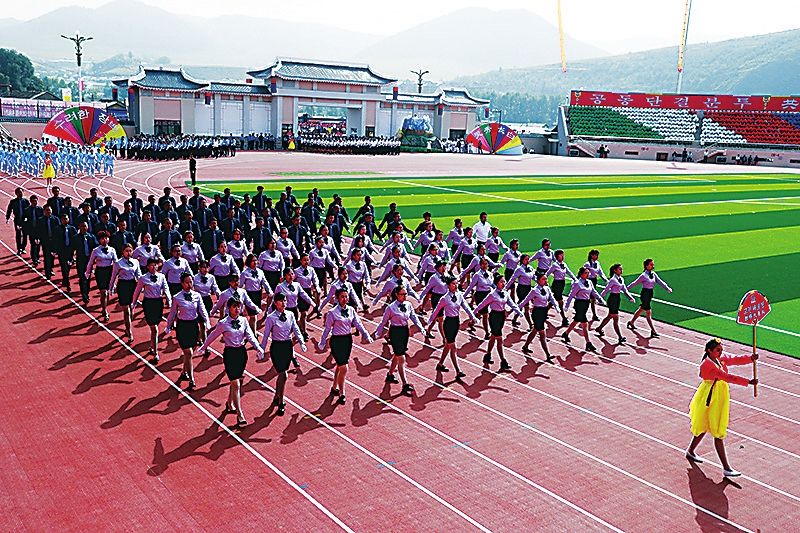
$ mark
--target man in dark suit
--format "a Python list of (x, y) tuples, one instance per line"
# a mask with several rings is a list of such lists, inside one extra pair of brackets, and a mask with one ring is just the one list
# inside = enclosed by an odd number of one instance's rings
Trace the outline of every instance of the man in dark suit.
[(214, 217), (219, 221), (225, 218), (227, 212), (227, 208), (221, 203), (221, 196), (215, 193), (213, 202), (208, 207), (211, 211)]
[(165, 209), (165, 205), (168, 201), (170, 203), (173, 209), (177, 206), (175, 199), (171, 195), (171, 191), (172, 191), (171, 187), (166, 187), (162, 190), (164, 191), (164, 196), (160, 197), (157, 204), (161, 209)]
[(188, 203), (188, 197), (183, 194), (179, 196), (180, 204), (175, 208), (175, 212), (181, 222), (184, 220), (186, 211), (192, 210)]
[(76, 266), (83, 303), (86, 304), (89, 302), (89, 280), (86, 278), (85, 273), (92, 250), (99, 245), (94, 236), (88, 232), (88, 225), (84, 222), (79, 222), (77, 235), (72, 239), (71, 244), (75, 253)]
[(199, 187), (193, 187), (193, 193), (192, 197), (188, 199), (188, 203), (193, 211), (197, 211), (200, 207), (200, 202), (203, 198), (200, 193)]
[(73, 206), (72, 199), (71, 197), (64, 197), (64, 206), (61, 213), (62, 214), (66, 213), (68, 215), (69, 223), (72, 226), (76, 228), (78, 223), (78, 218), (81, 214), (79, 209)]
[(97, 230), (97, 226), (99, 223), (99, 219), (97, 215), (91, 212), (91, 206), (85, 202), (80, 205), (82, 212), (78, 217), (78, 222), (86, 222), (88, 230), (93, 236)]
[(50, 205), (53, 216), (59, 217), (64, 206), (64, 198), (60, 196), (60, 189), (57, 185), (52, 188), (52, 196), (47, 200), (46, 205)]
[(98, 215), (105, 213), (109, 213), (109, 223), (116, 224), (118, 220), (120, 215), (120, 211), (117, 207), (113, 205), (113, 200), (111, 196), (105, 196), (104, 199), (104, 205), (98, 211)]
[(255, 207), (256, 213), (261, 214), (266, 206), (266, 197), (264, 194), (264, 187), (260, 185), (257, 188), (257, 194), (252, 197), (252, 203)]
[(292, 208), (293, 207), (300, 206), (300, 205), (295, 196), (292, 192), (292, 187), (287, 185), (285, 189), (286, 193), (286, 198)]
[(163, 208), (159, 215), (156, 219), (159, 224), (163, 224), (166, 219), (170, 219), (172, 222), (173, 228), (177, 228), (180, 222), (180, 220), (175, 210), (170, 202), (166, 201), (163, 205)]
[(365, 213), (362, 224), (366, 229), (366, 233), (375, 244), (380, 240), (380, 233), (376, 226), (374, 222), (374, 215), (371, 213)]
[(324, 225), (328, 228), (330, 236), (333, 240), (337, 250), (341, 254), (341, 246), (342, 236), (341, 227), (335, 222), (335, 218), (333, 214), (327, 216)]
[(103, 201), (98, 195), (98, 190), (95, 188), (90, 188), (90, 197), (85, 199), (83, 203), (88, 204), (92, 213), (96, 213), (103, 205)]
[(143, 200), (138, 197), (138, 193), (136, 189), (130, 189), (131, 196), (128, 200), (131, 204), (132, 211), (138, 216), (141, 217), (142, 210), (144, 206)]
[(181, 244), (182, 241), (180, 233), (176, 230), (174, 230), (171, 219), (166, 219), (163, 224), (163, 229), (153, 241), (158, 244), (161, 250), (162, 254), (165, 258), (171, 257), (171, 249), (174, 244)]
[(263, 217), (257, 215), (256, 220), (256, 226), (248, 233), (248, 242), (252, 244), (252, 253), (257, 256), (266, 249), (268, 244), (273, 238), (271, 231), (265, 226)]
[(226, 241), (229, 241), (233, 240), (233, 234), (236, 229), (242, 229), (240, 221), (235, 216), (235, 209), (231, 206), (227, 211), (227, 216), (218, 224), (223, 233)]
[(211, 220), (215, 217), (211, 209), (207, 207), (206, 200), (205, 198), (200, 198), (199, 209), (195, 210), (193, 214), (193, 218), (200, 226), (201, 230), (205, 231), (209, 227)]
[(110, 216), (108, 212), (104, 212), (99, 215), (100, 221), (96, 226), (93, 234), (98, 235), (102, 230), (110, 235), (109, 236), (113, 235), (116, 231), (116, 225), (110, 222)]
[(189, 165), (190, 177), (192, 186), (196, 186), (196, 160), (193, 153), (189, 153)]
[(321, 220), (321, 211), (315, 202), (312, 193), (309, 193), (307, 201), (303, 205), (300, 213), (307, 225), (311, 234), (316, 234), (317, 227)]
[(24, 254), (27, 246), (27, 235), (23, 230), (23, 223), (25, 219), (24, 213), (30, 206), (30, 201), (24, 197), (22, 188), (15, 188), (15, 197), (10, 201), (6, 210), (6, 224), (13, 215), (15, 232), (17, 254)]
[(286, 193), (281, 193), (280, 198), (277, 204), (276, 208), (278, 215), (279, 220), (282, 226), (287, 227), (291, 224), (291, 218), (293, 215), (293, 207), (290, 202), (287, 198)]
[(118, 220), (122, 220), (126, 222), (126, 228), (130, 231), (135, 231), (140, 222), (140, 218), (133, 212), (131, 203), (128, 199), (124, 204), (123, 210), (120, 214)]
[(142, 243), (142, 236), (145, 234), (149, 234), (153, 240), (159, 234), (159, 226), (156, 222), (152, 220), (152, 215), (150, 211), (143, 211), (143, 220), (137, 226), (134, 233), (137, 241)]
[(67, 213), (61, 213), (61, 225), (54, 229), (55, 239), (55, 249), (59, 262), (62, 278), (61, 286), (68, 292), (70, 292), (69, 273), (73, 260), (74, 255), (73, 242), (77, 234), (77, 230), (69, 222), (69, 218)]
[(23, 230), (30, 240), (30, 244), (31, 250), (30, 255), (34, 266), (38, 266), (41, 246), (39, 238), (38, 221), (43, 215), (43, 208), (38, 206), (38, 196), (32, 195), (30, 198), (30, 205), (24, 210)]
[(43, 209), (43, 216), (37, 220), (38, 238), (40, 242), (42, 251), (44, 266), (45, 276), (48, 280), (52, 278), (52, 273), (56, 251), (55, 229), (59, 226), (59, 219), (53, 215), (50, 206), (45, 205)]
[(212, 218), (208, 229), (204, 231), (201, 240), (201, 248), (207, 261), (209, 259), (218, 253), (217, 249), (220, 242), (224, 242), (225, 238), (223, 232), (217, 228), (217, 219)]
[(115, 250), (118, 258), (122, 258), (122, 252), (126, 244), (131, 244), (135, 249), (136, 239), (133, 233), (127, 229), (127, 223), (123, 220), (119, 220), (117, 223), (117, 230), (109, 239), (109, 243)]
[[(291, 224), (288, 228), (288, 235), (290, 240), (294, 242), (295, 246), (300, 253), (306, 253), (310, 250), (311, 242), (311, 238), (306, 228), (301, 225), (300, 216), (296, 216), (291, 219)], [(296, 268), (294, 264), (292, 268)]]
[(190, 231), (193, 233), (196, 242), (199, 242), (202, 236), (202, 231), (198, 222), (193, 219), (193, 214), (191, 210), (187, 210), (184, 215), (184, 218), (180, 224), (178, 230), (182, 237), (185, 237), (186, 233)]

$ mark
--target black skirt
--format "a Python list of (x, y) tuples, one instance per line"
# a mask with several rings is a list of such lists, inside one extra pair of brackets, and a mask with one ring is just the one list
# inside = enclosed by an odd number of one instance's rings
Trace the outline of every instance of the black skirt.
[(247, 294), (251, 301), (255, 304), (256, 308), (255, 309), (248, 307), (248, 314), (252, 313), (255, 316), (260, 309), (262, 302), (263, 293), (262, 289), (257, 291), (246, 291)]
[(234, 258), (234, 262), (237, 266), (240, 272), (243, 271), (244, 267), (244, 259), (242, 258)]
[(427, 284), (434, 273), (435, 272), (424, 272), (421, 280), (423, 285), (427, 285)]
[(405, 356), (408, 348), (409, 334), (409, 326), (391, 326), (389, 329), (389, 339), (394, 351), (394, 356)]
[(289, 368), (293, 355), (293, 346), (291, 340), (281, 341), (272, 340), (270, 347), (270, 358), (277, 373), (286, 372)]
[(499, 252), (491, 252), (493, 253), (489, 253), (485, 254), (494, 262), (497, 263), (499, 260)]
[(534, 307), (532, 315), (533, 322), (533, 326), (534, 330), (539, 331), (543, 331), (545, 328), (545, 320), (546, 322), (548, 307)]
[(183, 349), (187, 349), (195, 347), (199, 339), (199, 324), (198, 320), (178, 320), (175, 329), (179, 346)]
[(245, 346), (236, 348), (228, 346), (226, 346), (223, 352), (223, 358), (226, 374), (229, 380), (241, 379), (244, 373), (247, 361), (247, 350)]
[(164, 304), (163, 299), (159, 297), (160, 298), (144, 298), (142, 304), (142, 308), (144, 312), (146, 323), (151, 326), (157, 326), (163, 319), (163, 314)]
[(518, 283), (516, 289), (517, 301), (521, 303), (531, 290), (531, 285), (523, 285)]
[(362, 282), (351, 282), (354, 291), (363, 302), (364, 287), (364, 283)]
[(228, 281), (230, 277), (229, 275), (222, 275), (214, 274), (215, 279), (218, 287), (221, 292), (230, 287)]
[(575, 315), (574, 318), (575, 322), (584, 323), (588, 322), (586, 314), (590, 306), (590, 300), (586, 300), (576, 299), (574, 302)]
[[(475, 291), (475, 305), (476, 307), (485, 300), (489, 293), (488, 291)], [(480, 310), (477, 314), (481, 316), (488, 314), (489, 311), (488, 306)]]
[(514, 269), (513, 269), (506, 267), (504, 271), (504, 277), (507, 283), (510, 280), (514, 273)]
[(134, 280), (118, 280), (116, 290), (118, 297), (118, 301), (119, 305), (125, 307), (130, 306), (133, 300), (133, 295), (137, 282)]
[(196, 275), (198, 273), (199, 269), (198, 264), (197, 262), (193, 263), (190, 262), (189, 265), (191, 271), (193, 275)]
[(352, 351), (353, 339), (352, 335), (340, 335), (331, 337), (330, 344), (331, 353), (338, 367), (339, 366), (344, 366), (348, 364), (351, 352)]
[(447, 343), (454, 343), (457, 335), (460, 328), (460, 322), (459, 317), (445, 317), (444, 321), (443, 326), (445, 337)]
[(95, 280), (98, 290), (108, 290), (110, 285), (110, 280), (112, 273), (112, 266), (106, 267), (95, 267)]
[(563, 301), (563, 294), (565, 286), (565, 280), (553, 280), (551, 287), (552, 292), (555, 300), (559, 301)]
[(608, 309), (609, 314), (614, 315), (619, 313), (621, 297), (620, 299), (620, 293), (612, 293), (608, 295), (607, 303)]
[[(301, 297), (303, 296), (298, 296), (297, 307), (300, 312), (306, 312), (312, 307), (306, 300)], [(303, 288), (302, 290), (307, 294), (310, 299), (312, 298), (311, 292), (311, 288)]]
[(466, 255), (462, 253), (460, 257), (460, 262), (463, 269), (467, 268), (473, 260), (474, 256), (473, 254)]
[(506, 316), (505, 311), (498, 311), (492, 310), (489, 314), (489, 321), (490, 331), (492, 336), (498, 337), (502, 336), (504, 323), (505, 323)]
[(171, 296), (175, 296), (176, 294), (182, 290), (182, 284), (180, 283), (169, 283), (168, 281), (167, 285), (170, 292)]
[(653, 296), (653, 289), (642, 288), (640, 295), (641, 301), (640, 305), (641, 309), (647, 311), (651, 310), (651, 303)]
[[(589, 280), (593, 285), (595, 289), (597, 288), (598, 280), (598, 278), (589, 278)], [(594, 299), (594, 297), (591, 298)]]
[(281, 274), (275, 270), (275, 272), (271, 271), (263, 270), (264, 274), (267, 281), (273, 292), (277, 286), (280, 282), (281, 278)]
[(314, 270), (318, 279), (318, 281), (321, 285), (327, 282), (327, 272), (325, 268), (318, 268), (314, 267)]
[(213, 307), (213, 303), (212, 299), (210, 295), (206, 296), (203, 296), (202, 299), (204, 305), (208, 313), (209, 312), (210, 312)]

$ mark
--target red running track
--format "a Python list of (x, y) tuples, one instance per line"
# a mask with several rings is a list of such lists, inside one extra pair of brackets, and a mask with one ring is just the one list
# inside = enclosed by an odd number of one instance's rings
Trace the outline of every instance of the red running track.
[[(332, 362), (326, 353), (313, 350), (301, 355), (302, 372), (289, 378), (287, 416), (278, 418), (270, 406), (275, 375), (269, 363), (249, 362), (242, 405), (251, 424), (237, 430), (234, 415), (222, 416), (228, 386), (218, 354), (194, 360), (199, 389), (188, 394), (173, 384), (180, 374), (179, 351), (172, 335), (161, 341), (162, 362), (155, 367), (141, 357), (147, 352), (146, 331), (138, 316), (137, 341), (128, 347), (116, 335), (122, 332), (121, 313), (115, 310), (107, 327), (97, 321), (97, 297), (84, 309), (9, 249), (13, 236), (8, 225), (0, 233), (0, 271), (3, 275), (0, 323), (7, 334), (6, 364), (0, 366), (0, 385), (8, 407), (2, 410), (0, 488), (4, 503), (0, 518), (8, 531), (571, 531), (792, 531), (800, 514), (798, 414), (800, 367), (794, 359), (762, 352), (760, 396), (753, 399), (751, 389), (732, 388), (731, 426), (726, 443), (731, 463), (746, 474), (734, 483), (724, 480), (709, 439), (699, 448), (707, 462), (690, 466), (682, 455), (690, 437), (686, 408), (697, 384), (697, 365), (705, 338), (694, 332), (660, 323), (661, 339), (650, 340), (633, 334), (623, 346), (601, 341), (597, 357), (561, 344), (555, 328), (547, 329), (557, 365), (544, 365), (538, 353), (529, 358), (520, 352), (524, 333), (507, 326), (506, 352), (515, 371), (501, 374), (480, 364), (486, 341), (462, 331), (458, 340), (461, 364), (468, 377), (460, 384), (434, 370), (441, 347), (437, 338), (427, 345), (418, 333), (410, 343), (408, 370), (417, 392), (409, 398), (383, 383), (390, 351), (383, 342), (355, 344), (348, 381), (347, 406), (333, 406), (329, 397)], [(167, 183), (181, 191), (185, 164), (120, 162), (115, 178), (62, 181), (64, 193), (83, 199), (92, 185), (122, 201), (131, 187), (156, 194)], [(259, 177), (251, 168), (272, 163), (271, 155), (249, 155), (245, 158), (201, 163), (220, 176)], [(44, 187), (30, 179), (0, 179), (0, 199), (9, 198), (15, 185), (42, 196)], [(292, 154), (295, 170), (324, 168), (326, 157)], [(376, 158), (345, 158), (349, 169), (370, 165)], [(372, 309), (365, 324), (373, 331), (381, 310)], [(308, 326), (311, 338), (319, 339), (321, 320)], [(748, 347), (727, 343), (729, 353), (747, 353)], [(452, 159), (451, 168), (458, 173), (463, 160)], [(420, 164), (409, 157), (409, 169)]]

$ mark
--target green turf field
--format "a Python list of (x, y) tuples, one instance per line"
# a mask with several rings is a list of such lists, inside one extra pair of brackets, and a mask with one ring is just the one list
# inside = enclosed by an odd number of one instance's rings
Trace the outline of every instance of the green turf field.
[[(201, 183), (206, 195), (230, 187), (234, 194), (254, 193), (259, 182), (277, 199), (285, 185), (291, 184), (300, 203), (314, 186), (319, 188), (326, 203), (334, 192), (342, 196), (348, 212), (353, 215), (370, 194), (379, 220), (391, 202), (396, 202), (405, 222), (413, 229), (424, 211), (431, 211), (438, 227), (448, 233), (456, 216), (472, 226), (481, 211), (489, 213), (489, 222), (500, 228), (505, 242), (518, 237), (523, 253), (537, 250), (543, 237), (551, 238), (553, 247), (566, 250), (566, 261), (574, 272), (583, 264), (591, 247), (601, 250), (600, 260), (606, 271), (614, 262), (622, 263), (629, 283), (641, 272), (643, 258), (653, 257), (659, 274), (675, 291), (669, 295), (658, 286), (655, 293), (654, 317), (713, 335), (748, 343), (753, 331), (724, 317), (734, 317), (741, 297), (751, 288), (762, 291), (774, 308), (759, 330), (759, 346), (800, 357), (800, 285), (792, 268), (800, 262), (800, 177), (789, 174), (741, 175), (564, 176), (423, 178), (377, 178), (297, 174), (282, 180)], [(633, 311), (636, 305), (623, 302), (623, 309)]]

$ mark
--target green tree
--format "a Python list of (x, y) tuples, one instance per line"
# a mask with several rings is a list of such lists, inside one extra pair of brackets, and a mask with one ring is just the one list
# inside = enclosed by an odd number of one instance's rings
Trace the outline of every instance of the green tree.
[(13, 50), (0, 48), (0, 83), (12, 85), (14, 90), (29, 91), (39, 91), (45, 89), (45, 84), (35, 74), (33, 65), (28, 57)]

